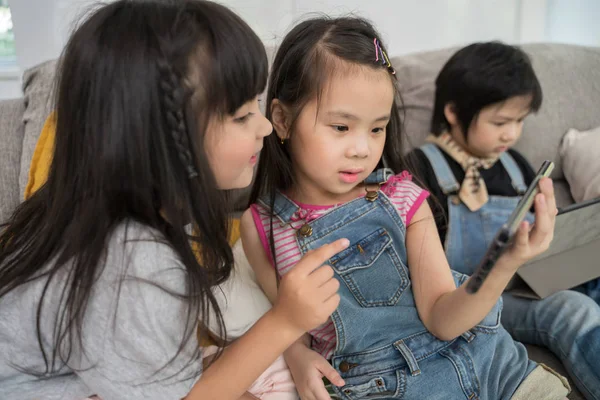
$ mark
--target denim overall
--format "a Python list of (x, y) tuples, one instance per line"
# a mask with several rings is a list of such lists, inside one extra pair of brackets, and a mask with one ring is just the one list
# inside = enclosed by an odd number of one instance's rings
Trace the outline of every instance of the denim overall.
[[(351, 245), (328, 261), (340, 283), (340, 304), (332, 316), (336, 331), (337, 344), (331, 363), (344, 379), (347, 385), (334, 390), (343, 399), (509, 399), (522, 381), (537, 365), (528, 360), (525, 347), (514, 342), (500, 324), (501, 300), (497, 303), (480, 324), (451, 341), (441, 341), (428, 332), (418, 315), (412, 290), (405, 244), (406, 228), (392, 202), (381, 190), (339, 206), (298, 229), (296, 240), (303, 254), (341, 238), (348, 238)], [(285, 196), (277, 194), (274, 205), (275, 223), (288, 224), (299, 207)], [(375, 172), (365, 181), (369, 184), (382, 184), (392, 175), (390, 170), (382, 169)], [(465, 275), (453, 272), (455, 281), (458, 286), (466, 279)], [(264, 199), (259, 202), (268, 209), (267, 203)]]
[[(574, 381), (587, 398), (600, 400), (600, 307), (590, 298), (573, 290), (564, 290), (556, 293), (542, 300), (533, 300), (521, 298), (508, 293), (503, 294), (504, 311), (502, 315), (502, 324), (516, 341), (547, 347), (559, 358), (570, 374)], [(459, 185), (440, 149), (432, 144), (426, 144), (420, 148), (427, 157), (435, 173), (438, 183), (445, 194), (449, 195), (448, 202), (449, 220), (445, 246), (450, 267), (465, 274), (471, 274), (483, 256), (494, 234), (508, 218), (520, 198), (490, 196), (490, 202), (476, 212), (472, 212), (451, 194), (459, 191)], [(510, 155), (506, 152), (501, 155), (500, 160), (511, 178), (513, 185), (519, 194), (523, 194), (526, 189), (521, 170)], [(585, 284), (575, 289), (593, 297), (593, 291), (586, 288)], [(531, 223), (534, 219), (530, 213), (526, 219)], [(594, 285), (596, 281), (592, 281), (586, 285)]]
[[(499, 160), (511, 178), (512, 184), (519, 197), (489, 196), (489, 200), (485, 205), (475, 212), (469, 210), (459, 199), (457, 195), (460, 187), (450, 167), (439, 148), (433, 144), (425, 144), (421, 149), (430, 162), (439, 185), (444, 194), (448, 196), (448, 228), (444, 246), (449, 263), (452, 269), (468, 275), (472, 274), (480, 262), (498, 230), (506, 223), (527, 188), (521, 171), (517, 164), (508, 152), (503, 152)], [(533, 214), (528, 213), (525, 219), (531, 223), (535, 220)]]

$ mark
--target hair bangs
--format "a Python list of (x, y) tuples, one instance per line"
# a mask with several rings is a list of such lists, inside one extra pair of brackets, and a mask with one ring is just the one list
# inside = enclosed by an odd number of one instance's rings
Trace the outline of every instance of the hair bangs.
[(251, 28), (235, 14), (219, 15), (224, 20), (220, 23), (228, 29), (212, 32), (214, 48), (212, 54), (219, 54), (212, 62), (213, 70), (210, 93), (220, 93), (221, 103), (214, 104), (217, 111), (224, 115), (231, 115), (244, 104), (262, 93), (266, 88), (268, 73), (268, 62), (265, 49), (261, 41)]

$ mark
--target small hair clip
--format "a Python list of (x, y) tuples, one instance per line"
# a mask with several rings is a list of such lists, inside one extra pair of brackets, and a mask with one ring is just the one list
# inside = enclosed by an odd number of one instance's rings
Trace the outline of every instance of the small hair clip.
[(396, 73), (390, 62), (388, 57), (384, 50), (382, 48), (377, 38), (374, 38), (374, 44), (375, 48), (376, 60), (374, 61), (378, 62), (381, 60), (382, 65), (386, 66), (389, 72), (393, 75), (397, 74)]

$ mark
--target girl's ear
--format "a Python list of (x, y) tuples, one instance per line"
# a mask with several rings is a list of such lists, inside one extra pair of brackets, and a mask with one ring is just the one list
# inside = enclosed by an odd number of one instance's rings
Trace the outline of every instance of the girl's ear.
[(290, 126), (291, 123), (288, 110), (278, 99), (274, 99), (271, 104), (271, 114), (272, 124), (278, 137), (283, 141), (289, 138)]
[(455, 104), (451, 103), (449, 103), (445, 105), (444, 110), (444, 115), (450, 126), (449, 129), (452, 130), (452, 128), (458, 125), (458, 118), (456, 112), (456, 108)]

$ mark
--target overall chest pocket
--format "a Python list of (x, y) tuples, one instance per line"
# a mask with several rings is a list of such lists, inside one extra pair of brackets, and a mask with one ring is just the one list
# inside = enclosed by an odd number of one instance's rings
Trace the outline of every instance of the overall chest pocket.
[(392, 306), (396, 304), (409, 283), (407, 270), (394, 248), (392, 239), (385, 229), (379, 229), (356, 242), (352, 243), (347, 249), (330, 259), (331, 265), (360, 305), (365, 307)]

